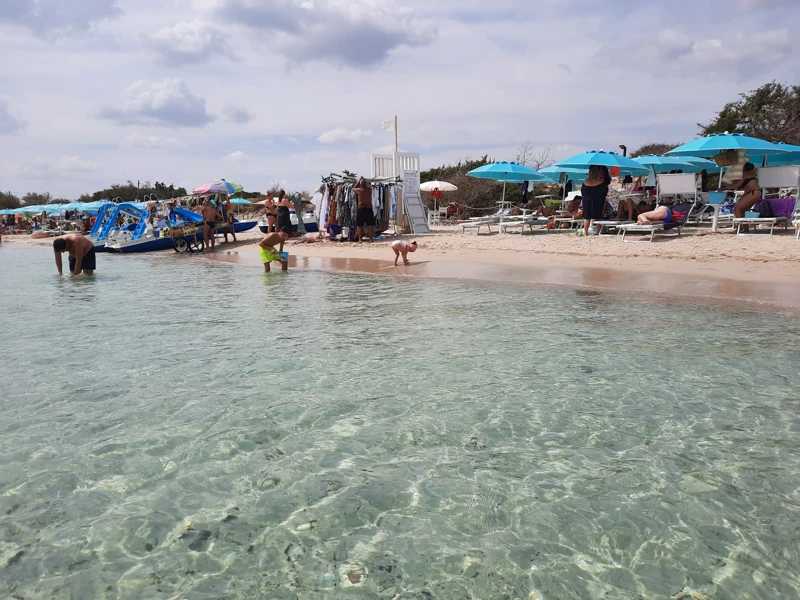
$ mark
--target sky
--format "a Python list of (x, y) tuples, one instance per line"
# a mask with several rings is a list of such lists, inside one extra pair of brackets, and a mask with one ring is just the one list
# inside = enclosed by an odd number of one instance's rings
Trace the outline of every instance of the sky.
[(264, 0), (1, 0), (0, 13), (0, 189), (18, 194), (48, 191), (58, 197), (71, 198), (129, 180), (172, 182), (190, 189), (220, 176), (258, 192), (277, 184), (291, 190), (314, 189), (322, 176), (345, 169), (369, 175), (371, 152), (392, 152), (395, 134), (381, 130), (381, 122), (398, 115), (400, 151), (419, 152), (423, 169), (487, 155), (497, 160), (514, 160), (522, 143), (550, 152), (557, 159), (590, 149), (634, 149), (647, 142), (683, 142), (697, 136), (697, 122), (709, 122), (725, 103), (769, 81), (800, 84), (800, 45), (792, 39), (800, 19), (800, 0)]

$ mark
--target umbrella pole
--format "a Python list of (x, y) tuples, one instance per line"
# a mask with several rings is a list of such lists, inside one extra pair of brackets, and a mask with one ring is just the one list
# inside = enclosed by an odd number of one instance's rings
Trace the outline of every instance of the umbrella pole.
[[(502, 199), (500, 207), (500, 211), (502, 211), (503, 210), (505, 205), (506, 187), (507, 174), (505, 172), (504, 175), (504, 182)], [(501, 220), (502, 222), (502, 218), (501, 216)]]

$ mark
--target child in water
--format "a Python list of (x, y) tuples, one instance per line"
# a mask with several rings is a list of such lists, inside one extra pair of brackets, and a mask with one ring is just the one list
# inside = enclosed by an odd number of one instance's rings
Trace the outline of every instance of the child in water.
[[(284, 242), (290, 237), (284, 228), (280, 231), (267, 234), (259, 244), (260, 249), (260, 253), (264, 267), (265, 272), (270, 272), (270, 262), (280, 262), (283, 271), (288, 271), (288, 260), (280, 255), (283, 250)], [(279, 245), (279, 250), (275, 250), (275, 245)]]
[(392, 242), (391, 247), (395, 254), (394, 265), (397, 267), (398, 259), (402, 253), (402, 256), (404, 265), (409, 265), (410, 263), (407, 259), (408, 252), (415, 252), (419, 246), (415, 240), (410, 244), (400, 240)]

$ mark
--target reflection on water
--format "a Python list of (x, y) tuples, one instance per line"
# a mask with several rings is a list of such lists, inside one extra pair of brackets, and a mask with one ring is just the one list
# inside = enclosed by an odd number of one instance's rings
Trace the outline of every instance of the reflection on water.
[(794, 598), (799, 596), (800, 426), (800, 324), (782, 317), (662, 302), (646, 296), (308, 272), (273, 273), (166, 256), (99, 256), (95, 281), (54, 279), (49, 252), (29, 249), (0, 253), (0, 364), (6, 365), (0, 426), (0, 566), (0, 596), (23, 598)]

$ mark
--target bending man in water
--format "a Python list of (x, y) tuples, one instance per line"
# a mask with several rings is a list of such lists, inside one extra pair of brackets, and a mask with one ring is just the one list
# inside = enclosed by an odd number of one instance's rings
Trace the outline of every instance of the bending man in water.
[[(264, 267), (265, 272), (270, 272), (270, 262), (280, 262), (283, 271), (288, 271), (288, 260), (283, 258), (280, 254), (283, 250), (284, 243), (289, 237), (290, 228), (284, 228), (281, 231), (267, 234), (259, 244), (260, 249), (260, 253)], [(275, 245), (279, 245), (279, 250), (276, 250)]]
[(69, 256), (69, 263), (71, 276), (78, 276), (82, 273), (86, 275), (93, 275), (96, 268), (96, 256), (93, 243), (88, 239), (81, 235), (73, 234), (69, 234), (56, 238), (53, 242), (53, 247), (55, 255), (55, 260), (59, 275), (62, 275), (62, 260), (61, 253), (68, 250)]

